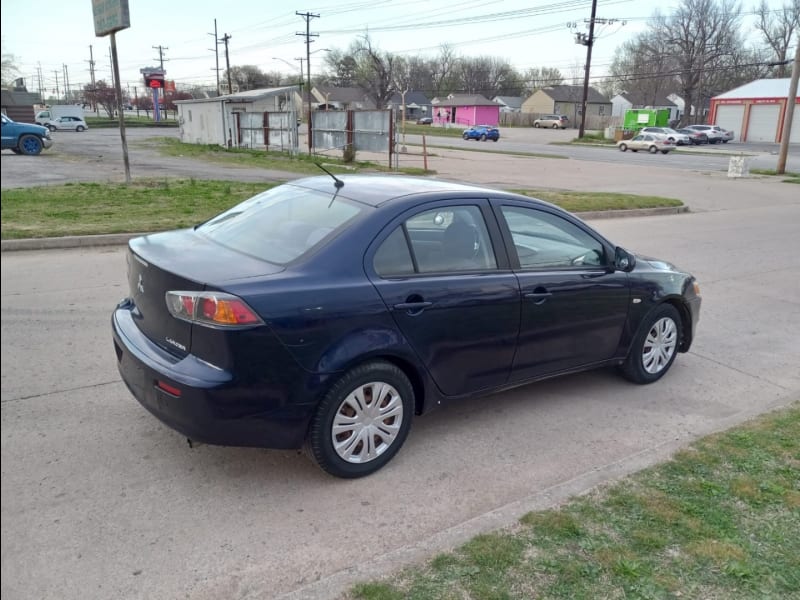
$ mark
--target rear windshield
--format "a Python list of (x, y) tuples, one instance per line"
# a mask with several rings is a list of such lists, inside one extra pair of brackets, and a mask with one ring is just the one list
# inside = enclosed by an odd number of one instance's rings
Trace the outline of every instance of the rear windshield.
[(213, 241), (232, 249), (272, 263), (284, 264), (294, 261), (319, 244), (330, 238), (361, 212), (362, 207), (332, 193), (325, 193), (288, 185), (282, 185), (262, 193), (241, 203), (198, 227), (197, 231)]

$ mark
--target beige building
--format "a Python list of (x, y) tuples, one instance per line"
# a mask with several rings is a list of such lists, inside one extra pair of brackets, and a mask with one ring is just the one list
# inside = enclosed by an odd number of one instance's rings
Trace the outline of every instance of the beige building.
[[(549, 114), (565, 115), (569, 118), (571, 126), (578, 127), (581, 120), (581, 107), (583, 95), (583, 86), (575, 85), (556, 85), (540, 88), (524, 101), (521, 108), (522, 113), (533, 114), (537, 116)], [(590, 129), (599, 129), (607, 126), (612, 114), (612, 102), (592, 87), (588, 89), (586, 127)]]

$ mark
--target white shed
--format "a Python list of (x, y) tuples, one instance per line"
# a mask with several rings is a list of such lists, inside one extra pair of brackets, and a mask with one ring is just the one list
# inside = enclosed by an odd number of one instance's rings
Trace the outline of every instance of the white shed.
[(794, 111), (792, 128), (789, 140), (793, 143), (800, 143), (800, 96), (787, 104), (790, 78), (782, 79), (762, 79), (754, 81), (712, 98), (711, 105), (710, 122), (735, 132), (736, 139), (744, 141), (772, 142), (779, 143), (784, 135), (782, 129), (785, 112), (787, 108)]
[[(287, 86), (276, 88), (264, 88), (209, 98), (176, 101), (181, 142), (203, 144), (216, 144), (229, 147), (286, 147), (296, 145), (296, 114), (294, 106), (294, 96), (299, 86)], [(266, 131), (268, 135), (266, 142), (264, 135)]]

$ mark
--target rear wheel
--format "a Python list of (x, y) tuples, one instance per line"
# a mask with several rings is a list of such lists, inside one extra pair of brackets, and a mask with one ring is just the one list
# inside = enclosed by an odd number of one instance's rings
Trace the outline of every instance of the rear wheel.
[(480, 140), (482, 141), (486, 141), (487, 137), (485, 134), (481, 134), (480, 136)]
[(413, 387), (404, 373), (396, 366), (386, 362), (380, 361), (363, 364), (349, 371), (333, 385), (321, 402), (312, 421), (306, 441), (306, 451), (322, 469), (334, 476), (345, 478), (355, 478), (369, 475), (387, 464), (399, 450), (408, 435), (415, 403)]
[(464, 140), (469, 140), (469, 135), (465, 133), (466, 134), (462, 134), (464, 135), (462, 136)]
[(20, 138), (18, 147), (23, 154), (30, 155), (37, 155), (41, 153), (43, 147), (42, 142), (36, 135), (25, 135)]
[(657, 147), (653, 145), (654, 146), (650, 146), (649, 149), (648, 149), (651, 154), (654, 154), (658, 152), (658, 148)]
[(662, 377), (670, 368), (677, 354), (682, 334), (682, 326), (680, 316), (675, 308), (669, 304), (662, 304), (653, 310), (644, 320), (631, 345), (628, 356), (621, 367), (622, 374), (631, 381), (641, 384), (646, 384), (654, 382)]
[(532, 125), (536, 128), (539, 128), (540, 126), (541, 125), (537, 122), (534, 122), (534, 125)]
[(553, 124), (552, 128), (557, 129), (559, 127), (558, 124)]
[(626, 152), (628, 148), (626, 144), (622, 143), (624, 144), (620, 144), (619, 147), (620, 151), (625, 152)]

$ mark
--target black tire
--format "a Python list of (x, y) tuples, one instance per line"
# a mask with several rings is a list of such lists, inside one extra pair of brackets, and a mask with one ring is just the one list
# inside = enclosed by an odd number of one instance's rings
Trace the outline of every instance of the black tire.
[(470, 139), (468, 135), (468, 133), (467, 135), (466, 133), (462, 135), (463, 139), (468, 141)]
[(19, 149), (20, 148), (11, 148), (12, 152), (19, 155), (19, 154), (23, 154), (22, 153)]
[(559, 127), (558, 124), (553, 124), (552, 128), (555, 129), (557, 129)]
[[(629, 350), (627, 358), (620, 368), (623, 375), (626, 379), (638, 384), (647, 384), (655, 382), (667, 372), (673, 363), (678, 352), (682, 337), (682, 324), (680, 316), (676, 308), (669, 304), (661, 304), (651, 311), (642, 322)], [(657, 349), (657, 342), (661, 347), (670, 349), (662, 352)], [(648, 347), (652, 349), (650, 353), (645, 353)]]
[(48, 130), (52, 132), (56, 131), (57, 128), (54, 126), (50, 124), (47, 124), (46, 126)]
[(487, 137), (485, 134), (481, 134), (480, 137), (480, 141), (486, 141)]
[(40, 138), (34, 135), (29, 134), (21, 136), (18, 147), (22, 154), (29, 155), (36, 155), (40, 154), (43, 148), (43, 144)]
[(624, 144), (620, 144), (619, 147), (620, 151), (625, 152), (626, 152), (628, 148), (626, 144), (622, 143)]
[(534, 128), (539, 128), (540, 126), (541, 125), (537, 122), (534, 122)]
[(78, 132), (82, 132), (86, 129), (84, 127), (79, 125), (79, 126), (76, 127), (76, 131)]
[[(415, 404), (413, 387), (403, 371), (394, 365), (383, 361), (376, 361), (363, 364), (350, 370), (332, 386), (321, 401), (311, 422), (305, 445), (306, 453), (324, 470), (332, 475), (343, 478), (356, 478), (368, 475), (378, 470), (388, 463), (401, 448), (409, 432)], [(358, 429), (357, 433), (341, 431), (338, 441), (342, 446), (337, 450), (332, 429), (336, 418), (347, 421), (351, 418), (355, 429), (357, 422), (358, 413), (349, 399), (359, 389), (366, 403), (363, 409), (371, 430), (371, 443), (381, 442), (373, 449), (378, 453), (372, 458), (362, 456), (365, 440), (362, 436), (363, 429)], [(380, 402), (376, 409), (392, 407), (391, 415), (380, 420), (380, 425), (374, 425), (368, 404), (376, 385), (387, 386), (379, 389), (386, 394), (376, 400)], [(346, 459), (340, 453), (349, 450), (351, 459)], [(385, 447), (381, 447), (391, 435), (393, 436)], [(380, 435), (385, 430), (389, 435)], [(355, 437), (355, 442), (346, 443)]]
[(661, 153), (665, 155), (669, 153), (671, 151), (667, 150), (662, 150)]
[(494, 143), (495, 142), (498, 142), (499, 141), (499, 137), (497, 138), (493, 138)]
[(658, 148), (655, 146), (650, 146), (648, 150), (651, 154), (655, 154), (658, 152)]

